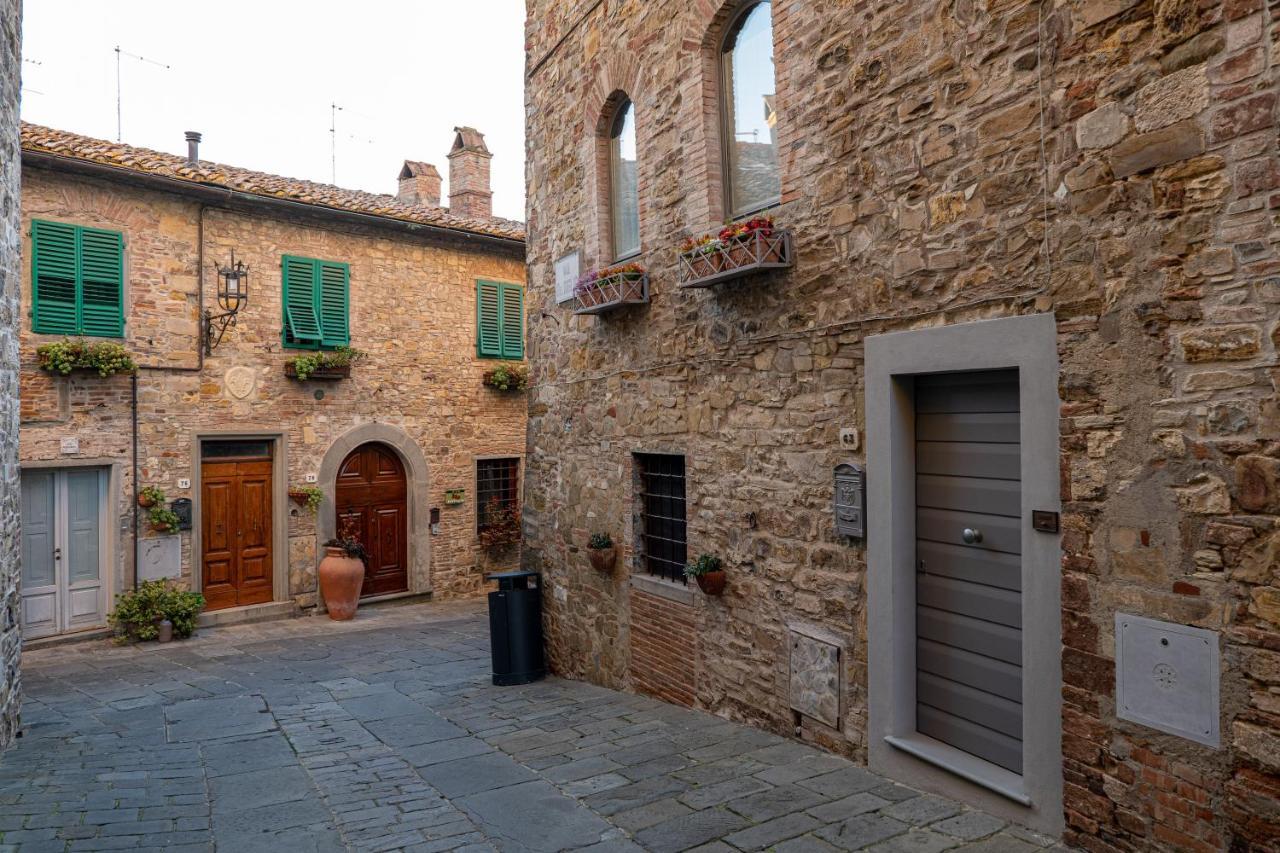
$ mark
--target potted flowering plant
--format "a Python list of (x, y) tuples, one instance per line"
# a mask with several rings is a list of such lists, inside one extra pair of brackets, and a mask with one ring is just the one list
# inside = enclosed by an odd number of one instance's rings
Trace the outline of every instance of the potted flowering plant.
[(317, 513), (323, 499), (324, 493), (319, 487), (312, 485), (300, 487), (291, 487), (288, 491), (289, 498), (300, 505), (305, 506), (313, 515)]
[(697, 238), (690, 238), (684, 241), (681, 247), (681, 252), (687, 259), (694, 273), (694, 277), (700, 277), (713, 275), (722, 269), (721, 251), (722, 247), (720, 241), (708, 234)]
[(149, 525), (153, 531), (160, 533), (179, 533), (181, 520), (173, 510), (160, 506), (153, 506), (148, 514)]
[(590, 536), (587, 550), (590, 563), (595, 570), (603, 574), (611, 574), (616, 564), (617, 549), (608, 533), (595, 533)]
[(478, 532), (478, 539), (483, 547), (492, 548), (513, 544), (521, 540), (521, 523), (519, 511), (515, 506), (505, 505), (496, 498), (491, 498), (486, 507), (483, 524)]
[(773, 217), (765, 216), (758, 216), (744, 221), (728, 224), (719, 234), (719, 242), (727, 248), (729, 259), (733, 266), (740, 266), (755, 262), (775, 262), (779, 260), (777, 247), (760, 246), (760, 240), (772, 237), (775, 230)]
[(299, 381), (314, 380), (334, 380), (348, 378), (351, 373), (351, 366), (365, 356), (364, 352), (351, 347), (339, 347), (332, 350), (319, 350), (308, 354), (296, 356), (285, 362), (285, 372), (288, 377)]
[(592, 309), (647, 301), (646, 272), (639, 264), (633, 262), (587, 272), (579, 278), (574, 290), (574, 295), (578, 299), (580, 312), (597, 313)]
[(147, 486), (139, 491), (137, 498), (139, 506), (143, 508), (149, 508), (164, 502), (166, 497), (164, 492), (156, 486)]
[(687, 565), (685, 569), (685, 575), (695, 579), (700, 589), (709, 596), (721, 596), (726, 584), (726, 576), (721, 558), (713, 555), (703, 554), (698, 557), (696, 561)]

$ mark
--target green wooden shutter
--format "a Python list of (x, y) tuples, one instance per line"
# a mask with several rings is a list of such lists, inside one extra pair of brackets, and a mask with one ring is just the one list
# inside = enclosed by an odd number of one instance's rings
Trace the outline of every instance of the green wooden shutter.
[(124, 333), (123, 290), (123, 234), (91, 228), (79, 228), (80, 258), (81, 333), (86, 336), (109, 337), (122, 337)]
[(349, 268), (347, 264), (327, 262), (317, 262), (319, 277), (318, 291), (319, 301), (319, 313), (322, 345), (336, 347), (349, 345)]
[(317, 262), (303, 258), (284, 256), (282, 260), (282, 279), (284, 314), (287, 337), (290, 342), (320, 344), (322, 340), (321, 327), (316, 307), (317, 303), (318, 277)]
[(75, 226), (52, 222), (34, 221), (32, 225), (33, 280), (32, 327), (35, 332), (53, 334), (79, 334), (79, 305), (77, 281), (77, 236)]
[(494, 282), (477, 281), (477, 350), (480, 357), (503, 358), (502, 333), (502, 285)]
[(502, 357), (512, 359), (520, 359), (524, 358), (523, 297), (523, 288), (517, 285), (503, 284), (501, 288), (502, 297), (501, 324)]

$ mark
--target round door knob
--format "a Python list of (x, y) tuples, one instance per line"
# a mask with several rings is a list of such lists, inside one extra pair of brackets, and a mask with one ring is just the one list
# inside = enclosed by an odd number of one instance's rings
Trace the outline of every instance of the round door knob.
[(983, 536), (980, 530), (973, 528), (966, 528), (963, 530), (962, 537), (963, 541), (967, 544), (974, 544), (981, 543), (983, 539)]

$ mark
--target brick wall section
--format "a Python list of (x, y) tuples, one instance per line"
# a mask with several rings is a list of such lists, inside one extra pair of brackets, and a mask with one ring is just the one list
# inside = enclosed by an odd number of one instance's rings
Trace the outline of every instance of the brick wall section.
[[(854, 756), (866, 755), (865, 553), (831, 536), (831, 468), (841, 461), (875, 462), (838, 446), (841, 427), (864, 428), (863, 342), (869, 334), (1035, 312), (1057, 317), (1062, 412), (1064, 757), (1066, 840), (1093, 850), (1267, 848), (1280, 831), (1280, 409), (1277, 405), (1280, 287), (1276, 111), (1280, 6), (1265, 0), (1077, 0), (1057, 3), (831, 2), (774, 1), (783, 204), (774, 214), (798, 236), (794, 271), (698, 293), (677, 290), (676, 255), (681, 239), (714, 229), (720, 220), (715, 31), (726, 2), (558, 3), (529, 2), (528, 149), (532, 360), (526, 560), (566, 594), (548, 601), (550, 659), (558, 671), (626, 687), (631, 669), (624, 637), (641, 623), (633, 590), (592, 577), (581, 550), (590, 531), (629, 532), (629, 454), (659, 445), (690, 460), (690, 553), (717, 552), (727, 559), (731, 582), (720, 603), (697, 602), (697, 705), (784, 732), (794, 731), (787, 700), (787, 624), (801, 620), (844, 640), (840, 731), (803, 721), (802, 735)], [(1214, 750), (1117, 719), (1114, 692), (1114, 613), (1147, 615), (1222, 632), (1222, 749)], [(575, 317), (553, 298), (553, 261), (581, 249), (584, 269), (603, 264), (597, 142), (592, 134), (613, 91), (628, 90), (637, 104), (643, 257), (651, 276), (652, 304), (611, 318)]]
[(693, 706), (696, 686), (695, 669), (697, 654), (696, 611), (692, 608), (634, 590), (631, 594), (631, 608), (632, 616), (630, 673), (633, 689), (680, 705)]
[[(146, 370), (138, 374), (141, 484), (161, 486), (169, 499), (199, 497), (176, 486), (180, 478), (196, 479), (192, 448), (196, 432), (279, 429), (287, 435), (289, 483), (303, 486), (335, 440), (359, 425), (377, 422), (402, 430), (424, 452), (429, 470), (429, 504), (441, 508), (441, 532), (431, 537), (429, 577), (410, 581), (441, 598), (473, 595), (484, 588), (483, 573), (518, 566), (517, 550), (492, 553), (478, 546), (475, 530), (475, 456), (523, 456), (525, 405), (522, 395), (504, 395), (482, 386), (482, 374), (495, 363), (475, 356), (475, 279), (523, 283), (525, 266), (518, 250), (481, 249), (464, 241), (439, 242), (323, 220), (288, 220), (251, 212), (208, 207), (204, 213), (206, 306), (215, 311), (213, 263), (226, 263), (232, 251), (250, 267), (250, 301), (199, 374)], [(45, 218), (123, 231), (126, 245), (126, 346), (141, 364), (196, 366), (199, 205), (184, 197), (28, 167), (23, 188), (24, 241), (32, 218)], [(32, 334), (28, 320), (22, 330), (23, 392), (22, 461), (62, 459), (60, 438), (77, 435), (82, 459), (112, 460), (120, 465), (120, 550), (113, 557), (116, 589), (132, 583), (133, 494), (128, 376), (50, 376), (36, 369), (35, 347), (57, 337)], [(284, 361), (300, 352), (281, 348), (281, 257), (282, 253), (350, 263), (351, 343), (368, 354), (342, 382), (297, 382), (284, 377)], [(288, 519), (289, 552), (275, 557), (289, 562), (289, 595), (305, 608), (316, 604), (317, 531), (314, 517), (291, 503)], [(229, 368), (251, 367), (257, 383), (247, 400), (233, 398), (223, 380)], [(464, 487), (467, 501), (460, 507), (445, 506), (444, 491)], [(192, 542), (183, 533), (183, 575), (190, 578)], [(23, 300), (30, 298), (30, 265), (22, 270)]]
[(0, 0), (0, 751), (11, 744), (19, 724), (21, 679), (19, 673), (20, 639), (18, 628), (20, 567), (18, 453), (18, 340), (17, 335), (20, 274), (20, 178), (19, 133), (21, 0)]

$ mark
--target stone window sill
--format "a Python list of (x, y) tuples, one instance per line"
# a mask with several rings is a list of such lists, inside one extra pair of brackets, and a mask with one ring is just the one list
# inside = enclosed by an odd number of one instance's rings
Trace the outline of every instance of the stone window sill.
[(695, 601), (694, 589), (689, 586), (646, 574), (634, 574), (629, 577), (631, 587), (647, 594), (669, 600), (693, 608)]

